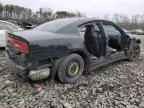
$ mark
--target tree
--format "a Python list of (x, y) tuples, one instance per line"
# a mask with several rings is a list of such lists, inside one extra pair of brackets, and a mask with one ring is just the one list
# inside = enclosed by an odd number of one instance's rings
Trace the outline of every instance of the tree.
[(53, 20), (59, 18), (65, 18), (78, 17), (82, 17), (86, 16), (85, 14), (78, 12), (61, 11), (58, 11), (54, 13), (52, 9), (50, 8), (40, 8), (39, 11), (35, 12), (34, 13), (31, 9), (16, 5), (9, 4), (3, 5), (1, 2), (0, 5), (0, 19), (9, 20), (7, 19), (11, 20), (24, 21), (29, 21), (40, 24), (41, 23), (43, 23), (47, 21)]
[(4, 7), (0, 2), (0, 15), (2, 19), (2, 14)]
[(13, 5), (9, 5), (9, 12), (11, 20), (12, 18), (12, 14), (14, 10), (14, 6)]
[(113, 21), (116, 23), (120, 22), (120, 18), (118, 14), (114, 14), (113, 17)]
[(9, 14), (9, 12), (10, 8), (8, 4), (6, 6), (5, 4), (4, 12), (5, 10), (4, 14), (5, 12), (5, 18), (7, 21)]

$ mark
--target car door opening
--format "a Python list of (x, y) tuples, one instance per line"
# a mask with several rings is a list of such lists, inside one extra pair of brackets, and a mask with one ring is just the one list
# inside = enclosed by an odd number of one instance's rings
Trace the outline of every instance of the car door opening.
[(108, 46), (109, 47), (116, 50), (120, 51), (121, 49), (121, 33), (113, 26), (109, 24), (103, 24), (104, 32), (105, 30), (105, 35), (106, 35), (108, 39), (108, 44), (107, 42)]
[(88, 52), (94, 56), (98, 57), (106, 55), (104, 53), (104, 48), (105, 50), (104, 45), (104, 40), (102, 38), (102, 34), (100, 33), (102, 33), (100, 29), (99, 30), (99, 26), (95, 24), (96, 25), (92, 24), (87, 24), (89, 25), (85, 25), (85, 30), (84, 39), (85, 41), (84, 42)]

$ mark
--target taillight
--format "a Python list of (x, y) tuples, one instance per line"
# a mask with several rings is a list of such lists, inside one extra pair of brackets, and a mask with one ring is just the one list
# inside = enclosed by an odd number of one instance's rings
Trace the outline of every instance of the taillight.
[(12, 38), (8, 38), (8, 44), (9, 44), (21, 52), (26, 53), (30, 52), (29, 51), (29, 47), (28, 44), (20, 41)]

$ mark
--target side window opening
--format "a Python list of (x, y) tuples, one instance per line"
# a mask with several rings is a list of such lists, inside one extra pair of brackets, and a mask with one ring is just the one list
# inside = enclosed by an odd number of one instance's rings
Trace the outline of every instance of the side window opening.
[(120, 38), (121, 36), (121, 34), (114, 26), (110, 25), (103, 25), (106, 35), (111, 38)]
[(79, 27), (79, 32), (80, 36), (84, 39), (84, 43), (88, 52), (92, 55), (96, 57), (99, 57), (104, 55), (104, 51), (101, 49), (103, 49), (102, 44), (103, 44), (102, 40), (101, 36), (102, 37), (100, 25), (96, 23), (88, 23), (90, 24), (86, 24)]
[(121, 38), (122, 34), (121, 33), (117, 28), (110, 24), (105, 24), (104, 22), (103, 26), (104, 32), (105, 30), (105, 35), (107, 36), (108, 40), (108, 47), (109, 47), (116, 50), (121, 50)]

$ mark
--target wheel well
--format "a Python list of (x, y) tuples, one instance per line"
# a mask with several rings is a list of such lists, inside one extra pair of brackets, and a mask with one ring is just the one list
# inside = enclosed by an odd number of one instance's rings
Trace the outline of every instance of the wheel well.
[(81, 56), (82, 57), (84, 61), (84, 63), (85, 67), (88, 60), (88, 55), (87, 55), (82, 51), (75, 51), (73, 52), (68, 53), (70, 54), (74, 53), (72, 54), (77, 54)]

